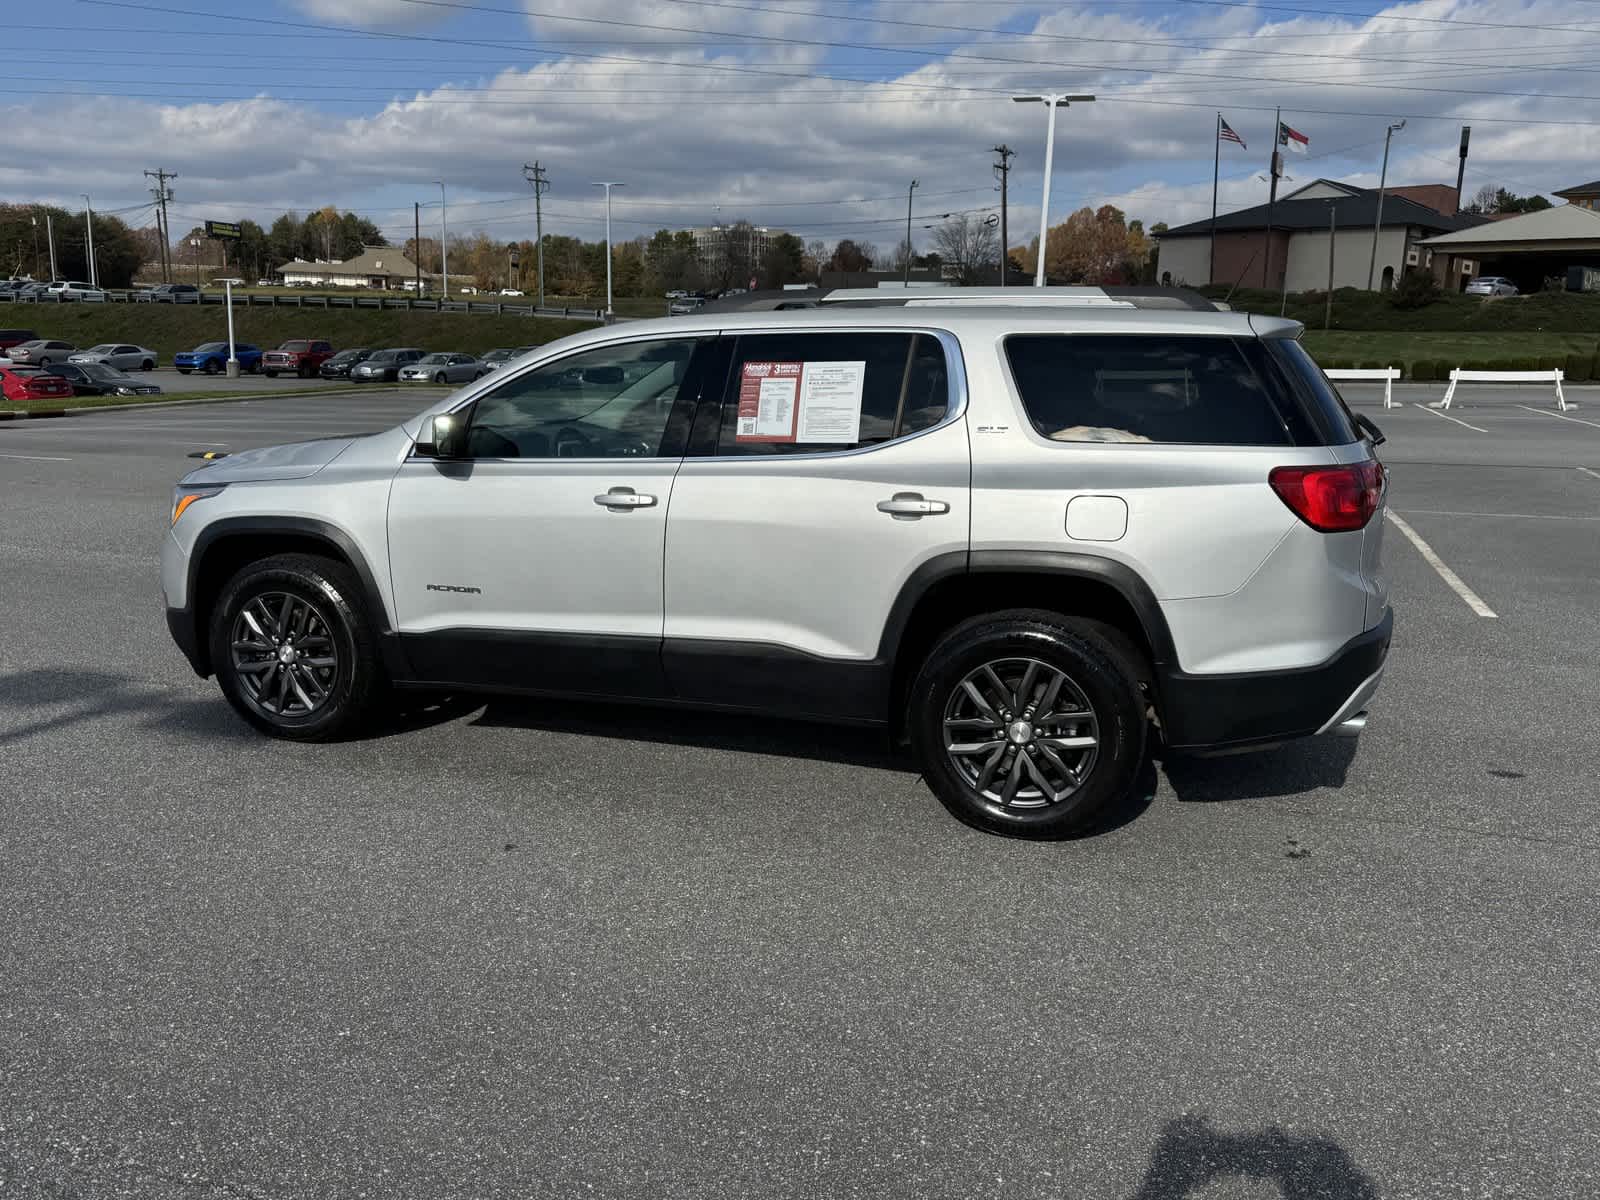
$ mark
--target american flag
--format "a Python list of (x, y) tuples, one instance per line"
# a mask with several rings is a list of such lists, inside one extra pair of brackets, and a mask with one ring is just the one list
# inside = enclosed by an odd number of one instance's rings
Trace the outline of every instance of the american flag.
[(1246, 143), (1219, 115), (1218, 120), (1219, 124), (1218, 133), (1219, 140), (1229, 141), (1238, 144), (1243, 148), (1247, 148)]

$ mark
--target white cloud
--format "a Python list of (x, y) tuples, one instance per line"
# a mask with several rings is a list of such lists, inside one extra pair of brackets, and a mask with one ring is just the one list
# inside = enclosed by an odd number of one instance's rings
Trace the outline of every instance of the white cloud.
[(412, 29), (440, 23), (452, 15), (449, 7), (399, 0), (291, 0), (295, 7), (312, 19), (368, 29)]
[[(1101, 100), (1062, 112), (1058, 125), (1053, 215), (1087, 204), (1114, 203), (1148, 222), (1186, 223), (1209, 214), (1214, 112), (1220, 107), (1250, 148), (1222, 147), (1222, 208), (1263, 202), (1272, 103), (1283, 102), (1286, 121), (1312, 136), (1312, 156), (1287, 160), (1299, 180), (1327, 174), (1374, 182), (1388, 119), (1412, 118), (1394, 144), (1391, 183), (1453, 182), (1458, 123), (1452, 112), (1475, 124), (1466, 191), (1488, 180), (1524, 193), (1590, 179), (1600, 128), (1552, 128), (1529, 121), (1584, 121), (1592, 107), (1571, 101), (1487, 95), (1492, 91), (1588, 93), (1588, 40), (1545, 28), (1570, 19), (1555, 0), (1425, 0), (1384, 11), (1524, 25), (1526, 32), (1470, 25), (1404, 27), (1380, 17), (1359, 25), (1309, 15), (1279, 22), (1235, 7), (1162, 18), (1073, 6), (1042, 17), (1035, 31), (1071, 40), (978, 40), (904, 73), (881, 88), (805, 76), (819, 50), (655, 42), (619, 30), (617, 46), (599, 26), (563, 25), (586, 55), (409, 91), (358, 114), (267, 96), (221, 104), (44, 97), (0, 110), (14, 153), (0, 168), (0, 196), (69, 200), (88, 187), (100, 207), (144, 199), (142, 170), (160, 163), (179, 172), (179, 202), (223, 218), (331, 203), (378, 212), (392, 228), (410, 222), (410, 199), (429, 199), (440, 176), (451, 182), (451, 227), (522, 237), (531, 225), (531, 200), (519, 167), (537, 157), (551, 173), (546, 229), (595, 236), (602, 209), (590, 179), (626, 179), (615, 206), (621, 237), (654, 227), (742, 216), (830, 239), (847, 234), (890, 245), (903, 230), (905, 185), (919, 178), (915, 225), (943, 212), (994, 205), (989, 148), (1005, 141), (1018, 151), (1011, 182), (1013, 242), (1036, 230), (1045, 115), (1041, 107), (1010, 104), (1009, 93), (1053, 87), (1096, 92)], [(759, 15), (659, 0), (529, 0), (529, 8), (602, 18), (855, 41), (807, 5)], [(416, 67), (333, 76), (338, 83), (365, 85), (415, 77)], [(954, 24), (996, 24), (999, 16), (967, 16), (906, 16)], [(381, 55), (436, 53), (385, 40)], [(423, 7), (364, 0), (362, 13)], [(436, 52), (460, 62), (479, 52), (456, 48)], [(924, 36), (901, 28), (886, 36), (903, 43)], [(879, 196), (871, 205), (812, 202)], [(241, 68), (239, 78), (253, 86), (264, 74)], [(488, 69), (514, 56), (483, 54)], [(850, 74), (835, 64), (815, 74)]]

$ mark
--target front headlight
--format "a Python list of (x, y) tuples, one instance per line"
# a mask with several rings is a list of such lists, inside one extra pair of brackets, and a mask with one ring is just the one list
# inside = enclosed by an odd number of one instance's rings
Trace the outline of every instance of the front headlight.
[(215, 496), (224, 490), (225, 484), (208, 487), (180, 487), (175, 490), (171, 515), (171, 524), (175, 525), (177, 521), (194, 502)]
[(130, 396), (139, 394), (136, 388), (128, 386), (118, 386), (116, 389), (116, 395)]

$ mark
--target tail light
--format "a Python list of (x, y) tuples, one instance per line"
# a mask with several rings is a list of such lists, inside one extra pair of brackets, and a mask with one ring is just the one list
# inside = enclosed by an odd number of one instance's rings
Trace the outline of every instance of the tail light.
[(1270, 471), (1269, 484), (1280, 498), (1299, 518), (1314, 529), (1324, 532), (1352, 531), (1364, 528), (1376, 512), (1382, 500), (1386, 475), (1380, 462), (1370, 459), (1359, 463), (1329, 467), (1279, 467)]

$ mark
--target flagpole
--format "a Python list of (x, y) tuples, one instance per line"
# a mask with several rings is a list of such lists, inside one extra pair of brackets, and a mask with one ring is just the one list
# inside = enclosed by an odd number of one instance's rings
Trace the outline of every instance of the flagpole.
[(1272, 218), (1278, 183), (1279, 145), (1282, 135), (1281, 108), (1276, 109), (1269, 166), (1270, 185), (1266, 219), (1265, 244), (1264, 248), (1262, 286), (1265, 289), (1270, 287), (1270, 273)]
[(1215, 252), (1217, 205), (1221, 130), (1222, 118), (1218, 111), (1214, 142), (1214, 163), (1213, 196), (1210, 233), (1210, 259), (1208, 273), (1208, 283), (1215, 283)]

